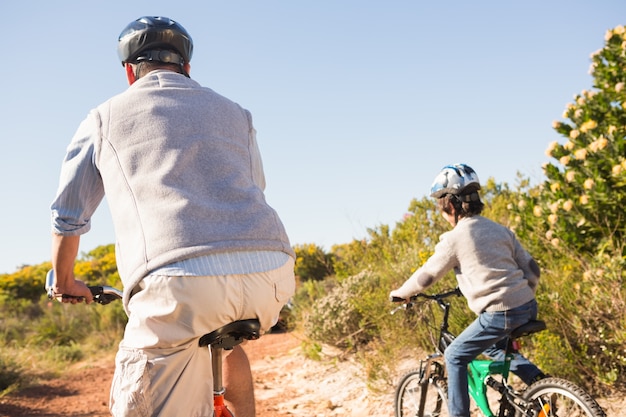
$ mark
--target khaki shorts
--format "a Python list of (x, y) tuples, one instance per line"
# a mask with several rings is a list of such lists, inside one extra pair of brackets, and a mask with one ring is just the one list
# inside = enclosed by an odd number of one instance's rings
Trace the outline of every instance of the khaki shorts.
[(198, 346), (198, 339), (203, 335), (234, 321), (258, 317), (261, 323), (262, 331), (266, 331), (276, 323), (281, 309), (295, 292), (294, 262), (291, 257), (286, 264), (272, 271), (241, 275), (175, 277), (152, 275), (145, 277), (139, 286), (140, 290), (131, 298), (129, 305), (129, 320), (116, 357), (116, 367), (111, 390), (110, 409), (113, 416), (118, 417), (176, 416), (213, 417), (213, 383), (209, 348)]

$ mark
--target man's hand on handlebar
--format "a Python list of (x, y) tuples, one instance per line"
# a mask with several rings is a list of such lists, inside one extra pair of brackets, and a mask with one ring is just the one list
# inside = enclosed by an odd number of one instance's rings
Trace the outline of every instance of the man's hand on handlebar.
[[(62, 288), (56, 285), (55, 272), (51, 270), (47, 272), (45, 287), (49, 299), (58, 299), (60, 302), (76, 304), (84, 301), (88, 304), (94, 302), (105, 305), (115, 300), (123, 299), (123, 292), (116, 288), (108, 286), (87, 286), (82, 281), (73, 279), (74, 286), (67, 289), (67, 286)], [(83, 292), (84, 288), (88, 291), (87, 295)], [(67, 295), (68, 293), (73, 295)]]
[(75, 304), (85, 302), (89, 304), (93, 302), (93, 296), (92, 292), (83, 281), (77, 280), (73, 278), (67, 283), (61, 287), (55, 278), (53, 270), (50, 270), (46, 278), (46, 288), (49, 298), (56, 298), (61, 302)]
[[(93, 296), (91, 291), (83, 281), (78, 280), (74, 280), (74, 282), (67, 286), (60, 292), (62, 295), (59, 300), (64, 303), (68, 303), (75, 304), (80, 303), (84, 301), (87, 305), (93, 302)], [(57, 293), (58, 288), (55, 288), (55, 293)]]

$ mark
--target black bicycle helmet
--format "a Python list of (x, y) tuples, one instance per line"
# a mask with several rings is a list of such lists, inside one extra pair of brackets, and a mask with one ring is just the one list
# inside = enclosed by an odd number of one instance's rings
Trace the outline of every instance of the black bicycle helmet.
[(188, 32), (178, 23), (166, 17), (152, 16), (144, 16), (130, 23), (119, 35), (118, 48), (118, 55), (122, 64), (143, 61), (157, 61), (182, 65), (191, 61), (193, 50), (193, 42)]

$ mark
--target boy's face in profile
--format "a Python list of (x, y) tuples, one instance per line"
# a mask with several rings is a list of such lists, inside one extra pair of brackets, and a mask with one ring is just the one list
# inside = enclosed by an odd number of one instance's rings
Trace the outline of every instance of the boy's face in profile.
[(445, 196), (439, 198), (437, 202), (437, 206), (443, 217), (453, 228), (456, 224), (455, 219), (455, 210), (453, 204), (450, 203), (449, 199), (446, 194)]

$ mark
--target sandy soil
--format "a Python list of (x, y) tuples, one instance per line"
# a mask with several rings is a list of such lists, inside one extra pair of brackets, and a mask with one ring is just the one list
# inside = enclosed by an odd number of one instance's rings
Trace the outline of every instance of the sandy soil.
[[(265, 335), (257, 341), (248, 343), (245, 347), (251, 362), (255, 380), (255, 391), (257, 403), (257, 416), (262, 417), (282, 417), (286, 416), (329, 417), (335, 416), (356, 417), (376, 416), (393, 417), (393, 388), (387, 393), (375, 395), (368, 391), (362, 369), (354, 360), (329, 347), (323, 347), (322, 361), (307, 359), (301, 350), (302, 341), (298, 333), (276, 333)], [(64, 378), (45, 381), (16, 393), (0, 398), (0, 416), (13, 417), (45, 416), (50, 417), (109, 416), (107, 404), (109, 388), (113, 370), (113, 357), (102, 359), (99, 363), (83, 363), (73, 366)], [(615, 397), (599, 401), (609, 416), (626, 416), (626, 399)]]

